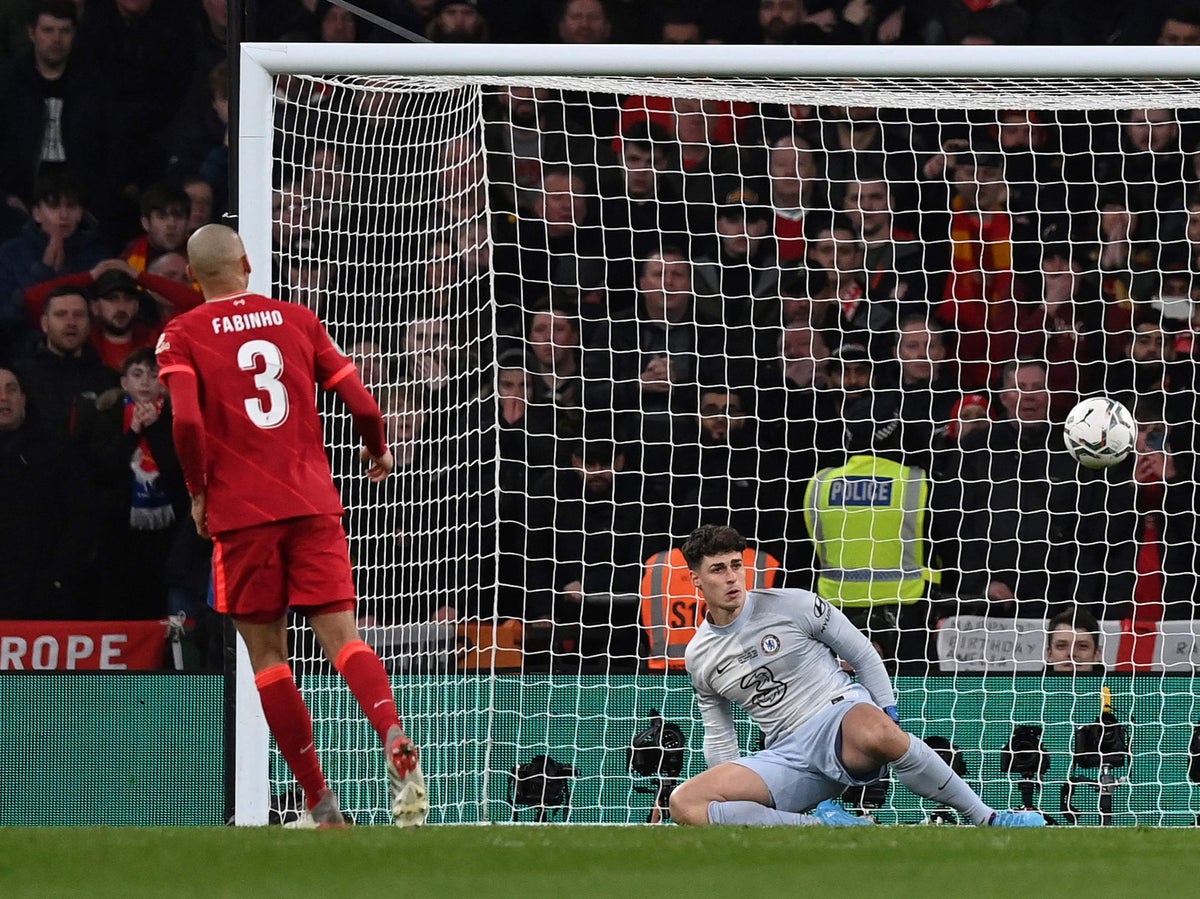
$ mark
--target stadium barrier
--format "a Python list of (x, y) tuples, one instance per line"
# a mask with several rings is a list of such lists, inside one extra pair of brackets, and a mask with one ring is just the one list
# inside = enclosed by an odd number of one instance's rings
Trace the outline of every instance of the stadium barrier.
[(61, 672), (7, 673), (0, 675), (0, 798), (0, 827), (26, 825), (49, 826), (116, 825), (163, 826), (223, 825), (225, 794), (223, 676), (217, 675)]
[[(43, 673), (0, 676), (0, 783), (0, 825), (218, 825), (224, 823), (223, 678), (216, 675)], [(702, 731), (688, 680), (683, 675), (549, 677), (453, 675), (394, 678), (403, 708), (439, 708), (439, 715), (415, 718), (413, 730), (424, 748), (433, 801), (431, 824), (513, 820), (511, 770), (542, 754), (574, 769), (564, 820), (575, 823), (644, 823), (654, 797), (647, 780), (627, 772), (627, 747), (656, 709), (683, 729), (688, 744), (683, 777), (703, 770)], [(1075, 730), (1098, 719), (1102, 686), (1108, 688), (1115, 716), (1129, 730), (1130, 764), (1116, 768), (1111, 821), (1116, 825), (1193, 826), (1200, 811), (1200, 786), (1188, 779), (1189, 747), (1197, 717), (1197, 678), (1174, 676), (1045, 677), (1032, 675), (984, 676), (965, 674), (897, 679), (902, 719), (919, 737), (942, 736), (962, 749), (969, 780), (994, 807), (1020, 806), (1020, 779), (1002, 771), (1001, 751), (1019, 724), (1040, 726), (1049, 763), (1035, 796), (1038, 806), (1058, 819), (1061, 790), (1069, 780), (1099, 776), (1071, 764)], [(302, 686), (314, 712), (318, 745), (330, 779), (359, 823), (385, 823), (385, 778), (374, 732), (345, 714), (354, 700), (334, 675), (305, 677)], [(882, 823), (923, 822), (930, 809), (894, 782), (886, 806), (875, 814)], [(1100, 823), (1095, 790), (1075, 789), (1080, 825)], [(744, 717), (737, 718), (742, 749), (750, 751), (757, 736)], [(537, 810), (517, 808), (517, 820), (533, 821)], [(283, 764), (273, 752), (273, 768)]]

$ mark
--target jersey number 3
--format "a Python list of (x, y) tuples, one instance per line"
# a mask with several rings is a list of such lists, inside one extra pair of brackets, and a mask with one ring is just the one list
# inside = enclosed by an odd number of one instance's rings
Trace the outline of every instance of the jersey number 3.
[(272, 429), (282, 424), (288, 416), (288, 393), (280, 379), (283, 372), (283, 356), (278, 346), (268, 340), (254, 339), (239, 346), (237, 357), (238, 366), (242, 371), (254, 372), (254, 383), (257, 390), (266, 395), (265, 401), (261, 396), (248, 398), (243, 402), (248, 416), (258, 428)]

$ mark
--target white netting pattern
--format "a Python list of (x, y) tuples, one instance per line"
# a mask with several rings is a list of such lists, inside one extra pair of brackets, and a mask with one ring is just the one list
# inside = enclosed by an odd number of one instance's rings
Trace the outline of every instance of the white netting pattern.
[[(1051, 811), (1064, 784), (1069, 805), (1099, 781), (1070, 751), (1075, 729), (1099, 715), (1099, 680), (1051, 676), (1048, 650), (1106, 669), (1115, 713), (1126, 723), (1137, 706), (1133, 762), (1121, 757), (1114, 815), (1119, 823), (1192, 824), (1200, 805), (1187, 774), (1196, 650), (1195, 373), (1192, 332), (1200, 256), (1200, 82), (1162, 79), (779, 79), (433, 78), (287, 76), (276, 81), (275, 273), (280, 294), (318, 309), (381, 398), (402, 469), (382, 492), (362, 480), (349, 418), (331, 409), (334, 469), (345, 496), (366, 634), (398, 676), (405, 717), (427, 751), (439, 820), (505, 820), (530, 813), (509, 803), (510, 772), (538, 750), (576, 768), (570, 820), (643, 821), (653, 799), (625, 769), (624, 748), (654, 707), (682, 722), (694, 750), (700, 735), (687, 682), (674, 673), (698, 608), (672, 550), (701, 521), (733, 524), (754, 541), (762, 581), (835, 593), (901, 678), (906, 726), (957, 743), (988, 802), (1020, 804), (1001, 752), (1016, 723), (1040, 726), (1054, 755), (1041, 804)], [(375, 808), (374, 741), (300, 629), (307, 692), (331, 738), (345, 807), (368, 817)], [(1106, 473), (1082, 469), (1061, 442), (1065, 412), (1083, 395), (1109, 395), (1128, 405), (1137, 422), (1136, 451)], [(892, 520), (850, 517), (904, 480), (924, 486)], [(1047, 619), (1077, 604), (1100, 621), (1085, 620), (1055, 649)], [(910, 821), (929, 812), (909, 795), (893, 795), (881, 816)]]
[[(1107, 110), (1141, 107), (1200, 106), (1200, 86), (1194, 80), (1159, 77), (1135, 78), (1095, 78), (931, 77), (741, 78), (643, 78), (515, 75), (505, 78), (504, 84), (550, 90), (769, 103), (793, 103), (900, 108), (993, 110), (1007, 108), (1080, 110)], [(495, 83), (495, 78), (482, 76), (442, 76), (435, 78), (403, 77), (404, 91), (439, 92), (453, 86), (484, 87)], [(395, 76), (345, 76), (344, 83), (388, 85), (399, 83)]]

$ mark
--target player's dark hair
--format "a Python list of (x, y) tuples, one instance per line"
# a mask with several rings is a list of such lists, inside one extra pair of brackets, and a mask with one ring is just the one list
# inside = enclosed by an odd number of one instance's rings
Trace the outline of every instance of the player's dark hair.
[(705, 557), (745, 551), (747, 544), (746, 539), (734, 528), (723, 525), (702, 525), (691, 533), (680, 549), (690, 569), (694, 571), (699, 569)]

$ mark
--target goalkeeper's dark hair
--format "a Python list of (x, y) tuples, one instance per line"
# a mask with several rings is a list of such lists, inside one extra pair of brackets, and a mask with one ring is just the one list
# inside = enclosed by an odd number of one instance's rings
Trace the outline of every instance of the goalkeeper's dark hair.
[(681, 551), (690, 569), (694, 571), (700, 567), (706, 557), (745, 551), (747, 544), (746, 539), (734, 528), (723, 525), (702, 525), (692, 532), (681, 547)]

